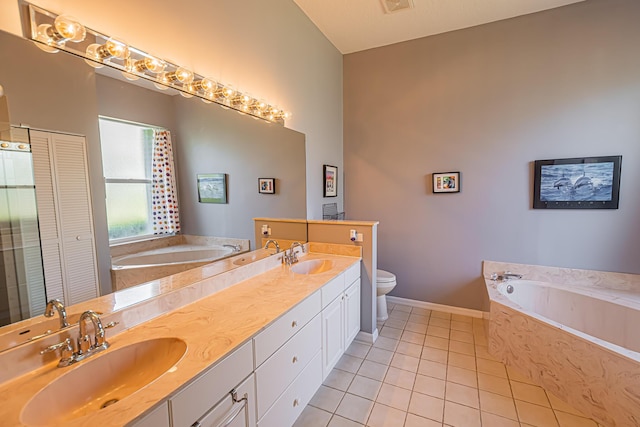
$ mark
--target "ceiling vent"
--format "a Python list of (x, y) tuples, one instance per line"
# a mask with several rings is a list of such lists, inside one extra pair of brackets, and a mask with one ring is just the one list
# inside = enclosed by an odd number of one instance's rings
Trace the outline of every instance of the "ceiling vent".
[(385, 13), (389, 14), (408, 9), (414, 8), (414, 0), (381, 0)]

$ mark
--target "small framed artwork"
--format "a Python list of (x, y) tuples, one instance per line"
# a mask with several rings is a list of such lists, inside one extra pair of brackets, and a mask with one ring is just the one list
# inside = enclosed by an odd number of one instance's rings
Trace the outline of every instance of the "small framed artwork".
[(338, 167), (329, 165), (323, 165), (324, 193), (323, 192), (324, 197), (337, 197), (337, 183)]
[(227, 183), (226, 174), (222, 173), (213, 173), (209, 174), (197, 174), (198, 200), (201, 203), (206, 203), (227, 204)]
[(534, 192), (533, 209), (618, 209), (622, 155), (614, 156), (592, 157), (540, 160), (534, 161)]
[(433, 189), (433, 193), (455, 193), (460, 192), (461, 187), (460, 172), (448, 172), (444, 173), (432, 173)]
[(264, 194), (275, 194), (275, 178), (260, 178), (258, 179), (259, 183), (258, 190), (259, 188), (259, 193)]

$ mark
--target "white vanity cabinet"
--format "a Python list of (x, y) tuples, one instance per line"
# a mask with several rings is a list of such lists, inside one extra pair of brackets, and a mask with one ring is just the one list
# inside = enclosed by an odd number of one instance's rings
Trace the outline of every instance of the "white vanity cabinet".
[(163, 402), (160, 406), (154, 409), (150, 412), (142, 419), (129, 425), (132, 427), (170, 427), (169, 418), (169, 411), (167, 402)]
[(322, 288), (323, 305), (322, 316), (322, 360), (323, 380), (327, 377), (346, 349), (351, 343), (360, 330), (360, 263), (358, 263), (330, 282)]

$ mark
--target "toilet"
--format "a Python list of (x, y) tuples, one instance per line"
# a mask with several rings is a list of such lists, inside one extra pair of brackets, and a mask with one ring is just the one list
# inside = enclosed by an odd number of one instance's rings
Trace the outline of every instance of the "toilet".
[(377, 269), (377, 276), (376, 284), (377, 292), (377, 322), (387, 321), (388, 317), (386, 298), (386, 294), (393, 290), (396, 285), (396, 276), (388, 271)]

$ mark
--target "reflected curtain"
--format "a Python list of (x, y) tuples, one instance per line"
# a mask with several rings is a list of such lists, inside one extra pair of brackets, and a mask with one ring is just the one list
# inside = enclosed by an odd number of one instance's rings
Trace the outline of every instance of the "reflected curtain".
[(166, 130), (154, 130), (154, 137), (152, 161), (152, 207), (153, 229), (154, 234), (163, 234), (176, 233), (180, 230), (180, 226), (174, 163), (171, 141), (170, 132)]

